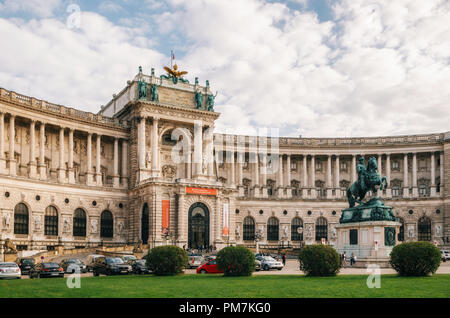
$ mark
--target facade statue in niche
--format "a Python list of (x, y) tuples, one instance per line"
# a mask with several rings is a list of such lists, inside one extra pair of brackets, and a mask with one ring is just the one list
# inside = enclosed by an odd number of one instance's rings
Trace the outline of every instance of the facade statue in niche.
[(235, 230), (235, 233), (237, 237), (240, 237), (240, 225), (238, 224)]
[(146, 163), (146, 167), (149, 169), (151, 166), (152, 155), (151, 150), (147, 150), (146, 155), (145, 161)]
[(284, 238), (288, 238), (288, 226), (285, 225), (283, 228), (283, 233), (282, 237)]
[(118, 228), (118, 232), (120, 235), (124, 234), (124, 223), (123, 221), (119, 221), (117, 226)]
[(337, 232), (335, 226), (331, 226), (331, 236), (332, 238), (336, 238), (337, 236)]
[(305, 235), (307, 238), (311, 238), (313, 234), (312, 231), (312, 225), (310, 224), (308, 224), (305, 234)]

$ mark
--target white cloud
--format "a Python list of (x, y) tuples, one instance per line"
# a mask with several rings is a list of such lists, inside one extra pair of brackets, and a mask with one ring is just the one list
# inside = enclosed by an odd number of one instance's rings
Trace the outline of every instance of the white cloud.
[(0, 58), (3, 62), (0, 72), (0, 86), (28, 95), (73, 107), (94, 112), (98, 111), (101, 104), (106, 104), (112, 96), (126, 86), (126, 81), (132, 78), (137, 72), (137, 68), (140, 64), (149, 72), (150, 65), (161, 67), (163, 58), (161, 54), (153, 50), (137, 45), (133, 45), (135, 39), (141, 37), (140, 30), (116, 26), (104, 18), (94, 13), (82, 12), (81, 29), (68, 29), (65, 24), (59, 21), (50, 19), (40, 20), (32, 20), (27, 23), (17, 23), (0, 18), (0, 32), (4, 40), (0, 54)]
[[(0, 56), (3, 66), (0, 72), (0, 86), (27, 94), (95, 112), (135, 74), (138, 64), (160, 70), (167, 57), (150, 48), (168, 39), (186, 51), (184, 58), (175, 52), (179, 66), (189, 71), (189, 77), (198, 76), (202, 84), (208, 78), (214, 91), (219, 90), (215, 107), (222, 114), (216, 124), (217, 131), (254, 134), (258, 127), (279, 127), (283, 135), (324, 136), (370, 136), (448, 131), (450, 87), (447, 83), (450, 76), (450, 2), (441, 0), (402, 0), (385, 2), (342, 0), (333, 5), (333, 21), (321, 22), (312, 11), (294, 11), (284, 4), (254, 0), (216, 1), (190, 0), (171, 0), (160, 6), (157, 1), (149, 0), (145, 5), (165, 12), (149, 12), (151, 20), (142, 15), (121, 21), (123, 26), (116, 25), (97, 14), (83, 12), (81, 29), (70, 30), (62, 23), (52, 19), (24, 22), (0, 19), (0, 31), (4, 40)], [(149, 21), (145, 28), (140, 26), (143, 21)]]
[(53, 11), (61, 5), (61, 0), (48, 0), (44, 1), (38, 0), (5, 0), (4, 3), (0, 3), (0, 11), (7, 12), (16, 12), (23, 11), (31, 13), (36, 15), (39, 17), (49, 17), (53, 16)]

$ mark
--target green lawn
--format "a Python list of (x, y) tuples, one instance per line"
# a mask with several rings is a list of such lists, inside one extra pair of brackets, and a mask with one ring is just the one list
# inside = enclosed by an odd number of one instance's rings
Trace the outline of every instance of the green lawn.
[(212, 297), (229, 298), (265, 298), (336, 297), (394, 297), (450, 297), (450, 275), (434, 275), (430, 277), (409, 278), (392, 275), (382, 275), (380, 289), (369, 289), (366, 285), (367, 275), (343, 275), (332, 277), (311, 278), (300, 275), (261, 275), (250, 277), (233, 277), (227, 278), (220, 275), (194, 275), (190, 274), (171, 277), (139, 276), (85, 277), (81, 279), (81, 289), (69, 289), (66, 285), (66, 279), (59, 278), (43, 279), (4, 280), (0, 282), (0, 297), (126, 297), (137, 298), (141, 297), (184, 298)]

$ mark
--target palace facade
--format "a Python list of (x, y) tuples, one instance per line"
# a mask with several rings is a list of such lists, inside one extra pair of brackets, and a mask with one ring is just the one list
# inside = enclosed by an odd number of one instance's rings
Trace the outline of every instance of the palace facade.
[(361, 157), (376, 157), (380, 174), (386, 176), (389, 184), (386, 190), (371, 194), (383, 197), (387, 205), (391, 206), (402, 225), (397, 237), (399, 241), (427, 240), (437, 242), (439, 246), (450, 245), (450, 132), (432, 134), (384, 137), (336, 138), (279, 138), (213, 134), (214, 122), (221, 115), (213, 110), (214, 97), (208, 83), (204, 86), (163, 76), (157, 76), (138, 73), (97, 115), (26, 96), (0, 88), (0, 244), (9, 237), (20, 250), (50, 250), (60, 245), (70, 248), (81, 248), (100, 245), (134, 244), (140, 240), (151, 246), (170, 244), (194, 248), (209, 246), (221, 247), (232, 244), (279, 246), (297, 246), (326, 240), (330, 244), (336, 244), (336, 226), (344, 208), (348, 207), (346, 189), (356, 178), (356, 161)]

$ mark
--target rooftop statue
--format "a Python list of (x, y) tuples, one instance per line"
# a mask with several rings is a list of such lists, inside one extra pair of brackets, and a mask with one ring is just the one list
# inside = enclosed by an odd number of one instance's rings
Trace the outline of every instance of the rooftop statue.
[(184, 75), (188, 74), (188, 72), (186, 71), (178, 71), (178, 67), (176, 63), (174, 66), (173, 64), (173, 68), (170, 68), (166, 66), (165, 65), (164, 70), (169, 74), (167, 75), (161, 75), (161, 78), (170, 79), (172, 79), (173, 83), (176, 84), (178, 83), (178, 79), (179, 80), (184, 83), (188, 83), (188, 80), (184, 79), (183, 76)]
[(207, 110), (210, 111), (214, 111), (214, 102), (217, 95), (217, 91), (215, 95), (209, 94), (208, 93), (206, 103), (207, 105)]
[(194, 97), (196, 105), (197, 110), (198, 109), (202, 109), (202, 107), (204, 96), (201, 92), (197, 91), (196, 93), (195, 91), (195, 95)]
[(360, 157), (357, 167), (358, 178), (347, 190), (347, 196), (350, 208), (354, 207), (356, 202), (362, 205), (362, 200), (364, 199), (367, 192), (371, 190), (374, 194), (377, 191), (376, 186), (379, 186), (379, 189), (382, 190), (388, 186), (386, 176), (380, 177), (378, 170), (376, 159), (374, 157), (370, 157), (366, 167), (364, 164), (364, 158)]

